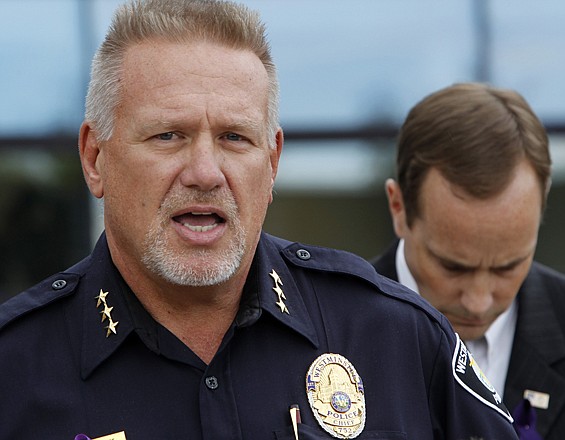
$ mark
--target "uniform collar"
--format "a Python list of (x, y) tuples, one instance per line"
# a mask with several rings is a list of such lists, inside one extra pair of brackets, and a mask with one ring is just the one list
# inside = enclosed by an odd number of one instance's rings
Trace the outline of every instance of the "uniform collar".
[[(284, 325), (306, 338), (316, 347), (318, 346), (318, 338), (313, 326), (312, 321), (302, 298), (303, 293), (299, 289), (289, 269), (288, 263), (282, 256), (285, 249), (278, 247), (270, 236), (262, 233), (256, 252), (253, 264), (247, 282), (244, 297), (242, 304), (244, 305), (249, 298), (255, 298), (246, 305), (267, 313)], [(240, 313), (245, 312), (245, 308), (241, 308)], [(247, 325), (244, 321), (240, 325)], [(259, 317), (255, 315), (255, 320)]]
[[(129, 289), (112, 261), (108, 247), (105, 234), (103, 234), (96, 245), (90, 257), (90, 266), (87, 268), (79, 287), (81, 295), (83, 316), (83, 340), (81, 358), (81, 375), (84, 380), (124, 342), (129, 335), (136, 329), (126, 301), (126, 289)], [(106, 314), (103, 320), (104, 305), (111, 309), (109, 318)], [(115, 333), (110, 330), (110, 317), (114, 326)], [(101, 292), (105, 302), (99, 301)]]
[[(81, 375), (84, 380), (102, 363), (116, 351), (132, 332), (137, 332), (147, 347), (156, 353), (160, 353), (157, 335), (161, 326), (152, 318), (137, 299), (112, 262), (105, 234), (103, 234), (96, 245), (90, 258), (90, 263), (80, 283), (82, 310), (83, 341), (81, 356)], [(281, 254), (281, 250), (266, 236), (262, 234), (245, 287), (240, 308), (235, 321), (235, 325), (241, 327), (252, 325), (266, 312), (279, 322), (308, 339), (314, 346), (318, 347), (318, 339), (300, 292)], [(110, 318), (115, 327), (115, 333), (110, 330)], [(282, 291), (281, 301), (277, 291)], [(110, 310), (104, 315), (105, 306)], [(103, 300), (99, 301), (101, 292)], [(284, 305), (283, 309), (277, 302)]]

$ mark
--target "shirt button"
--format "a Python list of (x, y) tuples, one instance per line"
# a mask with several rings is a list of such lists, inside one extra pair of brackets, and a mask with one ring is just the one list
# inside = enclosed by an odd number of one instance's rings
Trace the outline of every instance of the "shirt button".
[(311, 257), (310, 253), (307, 250), (303, 249), (299, 249), (296, 253), (297, 257), (302, 260), (309, 260)]
[(52, 287), (54, 290), (58, 290), (63, 289), (66, 285), (67, 284), (65, 280), (59, 279), (61, 280), (57, 280), (52, 283)]
[(210, 377), (206, 377), (205, 381), (206, 385), (209, 389), (214, 390), (218, 388), (218, 381), (216, 377), (214, 376), (208, 376)]

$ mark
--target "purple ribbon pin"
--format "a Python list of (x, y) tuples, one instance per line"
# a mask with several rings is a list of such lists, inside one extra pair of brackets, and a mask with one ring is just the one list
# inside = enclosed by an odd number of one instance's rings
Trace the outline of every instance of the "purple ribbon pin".
[(514, 426), (520, 440), (543, 440), (539, 433), (536, 430), (536, 425), (537, 417), (535, 409), (531, 405), (529, 399), (523, 399), (513, 412)]

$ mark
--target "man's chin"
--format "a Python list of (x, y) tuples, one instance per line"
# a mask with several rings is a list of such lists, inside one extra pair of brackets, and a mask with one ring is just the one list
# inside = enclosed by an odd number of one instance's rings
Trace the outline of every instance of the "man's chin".
[(460, 338), (465, 341), (472, 341), (477, 340), (481, 338), (485, 335), (486, 331), (489, 328), (484, 326), (473, 328), (469, 328), (469, 326), (457, 327), (459, 326), (454, 326), (455, 331), (459, 334)]
[(143, 260), (147, 269), (167, 283), (178, 286), (191, 287), (205, 287), (223, 284), (229, 280), (237, 271), (241, 263), (241, 252), (228, 251), (218, 252), (206, 250), (191, 252), (182, 252), (178, 253), (168, 248), (154, 248), (146, 253)]
[(210, 267), (203, 269), (193, 267), (185, 268), (181, 266), (172, 267), (170, 265), (157, 267), (155, 273), (167, 282), (174, 285), (184, 287), (208, 287), (222, 284), (228, 281), (236, 271), (237, 267), (228, 267), (224, 266), (216, 267)]

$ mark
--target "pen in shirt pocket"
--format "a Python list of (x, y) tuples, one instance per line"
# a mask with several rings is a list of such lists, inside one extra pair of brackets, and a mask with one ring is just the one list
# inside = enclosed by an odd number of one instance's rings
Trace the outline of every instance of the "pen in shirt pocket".
[(301, 422), (301, 419), (299, 405), (295, 404), (294, 404), (290, 406), (290, 415), (294, 433), (295, 439), (295, 440), (299, 440), (298, 431), (298, 426)]

